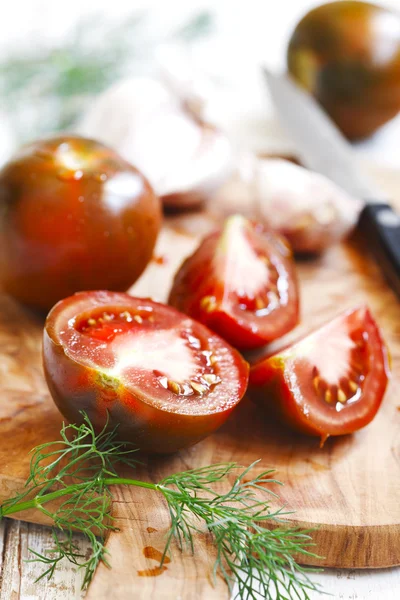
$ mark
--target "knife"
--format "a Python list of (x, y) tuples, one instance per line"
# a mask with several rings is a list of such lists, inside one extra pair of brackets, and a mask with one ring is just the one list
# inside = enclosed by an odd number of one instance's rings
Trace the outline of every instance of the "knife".
[(388, 281), (396, 293), (400, 296), (400, 217), (376, 188), (359, 170), (356, 158), (352, 148), (333, 122), (315, 100), (288, 77), (274, 74), (264, 68), (264, 70), (276, 113), (282, 125), (294, 143), (305, 166), (326, 176), (354, 196), (364, 201), (365, 205), (360, 214), (358, 226)]

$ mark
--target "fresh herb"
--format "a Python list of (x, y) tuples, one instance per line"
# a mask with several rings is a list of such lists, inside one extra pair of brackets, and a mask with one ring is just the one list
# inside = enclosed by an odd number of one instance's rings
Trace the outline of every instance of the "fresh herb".
[(212, 16), (207, 12), (200, 12), (178, 29), (156, 38), (149, 33), (149, 15), (142, 12), (113, 25), (96, 15), (90, 15), (77, 24), (60, 44), (52, 47), (38, 46), (36, 38), (33, 45), (34, 51), (24, 52), (14, 50), (0, 60), (0, 105), (10, 119), (15, 133), (20, 142), (75, 126), (92, 99), (122, 76), (146, 72), (149, 67), (149, 57), (153, 57), (155, 48), (162, 42), (177, 41), (188, 44), (209, 33), (212, 28)]
[[(1, 517), (36, 508), (53, 520), (54, 549), (43, 556), (35, 552), (35, 560), (43, 562), (47, 568), (41, 576), (51, 577), (60, 560), (67, 559), (85, 571), (83, 587), (88, 585), (100, 561), (107, 563), (106, 532), (116, 529), (113, 523), (111, 485), (140, 486), (163, 496), (168, 505), (171, 521), (161, 565), (175, 539), (180, 548), (195, 552), (197, 533), (207, 531), (212, 535), (217, 553), (213, 576), (223, 576), (231, 592), (235, 585), (237, 599), (255, 599), (260, 597), (277, 600), (296, 598), (309, 599), (309, 591), (319, 589), (308, 576), (307, 570), (297, 564), (293, 555), (315, 555), (309, 550), (313, 543), (308, 532), (277, 526), (285, 513), (282, 508), (271, 510), (270, 499), (276, 495), (265, 486), (280, 483), (271, 478), (272, 471), (266, 471), (252, 478), (251, 471), (256, 463), (241, 472), (235, 463), (217, 464), (170, 475), (156, 484), (118, 476), (117, 466), (122, 464), (129, 468), (138, 464), (136, 452), (117, 440), (115, 430), (96, 434), (86, 414), (82, 425), (62, 425), (61, 441), (46, 443), (34, 449), (31, 461), (30, 474), (22, 493), (4, 503), (0, 508)], [(73, 538), (74, 530), (83, 533), (91, 543), (92, 553), (89, 558), (80, 555)], [(224, 492), (216, 491), (217, 487), (232, 475), (236, 476), (233, 484)], [(268, 523), (276, 525), (272, 530), (264, 526)], [(261, 494), (267, 494), (268, 498), (260, 500)], [(56, 508), (47, 508), (51, 501)]]

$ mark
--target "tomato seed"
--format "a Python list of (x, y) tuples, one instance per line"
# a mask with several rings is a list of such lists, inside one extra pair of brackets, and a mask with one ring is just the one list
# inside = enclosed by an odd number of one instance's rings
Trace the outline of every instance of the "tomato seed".
[(119, 316), (124, 319), (128, 321), (128, 322), (132, 321), (132, 317), (129, 311), (123, 311)]
[(355, 393), (356, 393), (358, 389), (358, 385), (355, 381), (349, 380), (348, 384), (351, 391)]
[(89, 318), (88, 321), (88, 325), (91, 326), (95, 326), (96, 324), (96, 320), (93, 318)]
[(180, 394), (181, 389), (180, 386), (177, 382), (170, 380), (168, 380), (168, 389), (174, 393), (176, 394)]
[(190, 383), (194, 391), (200, 395), (201, 395), (207, 390), (206, 386), (205, 386), (194, 381), (190, 381)]
[(256, 297), (255, 302), (256, 310), (261, 310), (266, 307), (265, 301), (259, 297)]
[(261, 255), (260, 258), (266, 265), (267, 267), (271, 267), (272, 265), (271, 261), (269, 260), (267, 256), (263, 255)]
[(142, 324), (143, 322), (143, 318), (139, 315), (135, 315), (133, 318), (133, 320), (139, 324)]
[(204, 297), (203, 297), (200, 304), (201, 308), (207, 312), (213, 312), (216, 308), (217, 304), (216, 303), (216, 298), (213, 296), (206, 296)]
[(213, 374), (205, 374), (201, 377), (206, 381), (207, 384), (211, 386), (216, 385), (221, 382), (221, 380), (217, 375)]
[(339, 387), (337, 397), (338, 395), (338, 400), (340, 403), (344, 403), (347, 401), (347, 397), (344, 391), (340, 388)]

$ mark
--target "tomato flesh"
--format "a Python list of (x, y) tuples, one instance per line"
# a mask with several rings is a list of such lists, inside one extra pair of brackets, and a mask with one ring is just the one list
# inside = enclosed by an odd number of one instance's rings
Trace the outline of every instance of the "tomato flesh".
[(259, 347), (283, 335), (292, 329), (298, 323), (299, 304), (297, 282), (291, 251), (282, 238), (237, 214), (227, 219), (222, 229), (206, 237), (194, 254), (185, 261), (176, 275), (169, 299), (171, 305), (203, 323), (219, 334), (235, 347), (242, 349), (249, 349)]
[(322, 443), (329, 437), (353, 432), (367, 425), (374, 417), (382, 402), (389, 375), (387, 350), (378, 327), (367, 307), (360, 307), (341, 315), (291, 346), (274, 355), (262, 358), (250, 370), (250, 395), (257, 402), (277, 413), (283, 421), (298, 431), (321, 437)]
[(47, 316), (44, 334), (44, 363), (46, 378), (54, 400), (63, 415), (71, 422), (82, 422), (82, 409), (87, 413), (97, 429), (104, 427), (108, 413), (111, 426), (119, 425), (119, 437), (149, 452), (171, 452), (195, 443), (213, 431), (222, 424), (245, 393), (248, 377), (248, 366), (239, 353), (205, 327), (170, 307), (144, 299), (136, 299), (124, 293), (100, 292), (81, 292), (58, 303)]

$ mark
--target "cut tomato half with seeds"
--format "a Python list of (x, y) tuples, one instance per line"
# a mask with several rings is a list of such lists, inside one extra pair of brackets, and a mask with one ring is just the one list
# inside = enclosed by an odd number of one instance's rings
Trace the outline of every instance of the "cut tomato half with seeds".
[(227, 219), (222, 229), (206, 237), (194, 254), (185, 261), (176, 275), (169, 299), (171, 305), (210, 327), (237, 348), (248, 349), (259, 347), (283, 335), (292, 329), (298, 322), (299, 306), (297, 280), (291, 250), (283, 238), (237, 214)]
[(145, 299), (134, 298), (126, 294), (99, 291), (78, 293), (58, 303), (48, 314), (44, 332), (44, 365), (46, 378), (54, 400), (63, 415), (72, 423), (82, 422), (82, 411), (86, 412), (97, 431), (104, 426), (108, 417), (111, 427), (117, 426), (120, 439), (131, 442), (143, 450), (154, 452), (172, 452), (195, 443), (208, 435), (223, 423), (245, 393), (248, 379), (248, 365), (240, 355), (223, 340), (205, 327), (170, 307)]
[(284, 422), (301, 432), (321, 437), (322, 445), (328, 437), (351, 433), (367, 425), (375, 416), (382, 402), (389, 375), (387, 350), (377, 325), (367, 307), (361, 307), (341, 315), (291, 346), (274, 355), (261, 359), (250, 370), (250, 396), (257, 402), (277, 413)]

